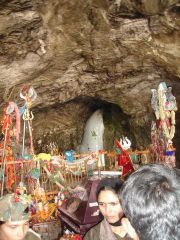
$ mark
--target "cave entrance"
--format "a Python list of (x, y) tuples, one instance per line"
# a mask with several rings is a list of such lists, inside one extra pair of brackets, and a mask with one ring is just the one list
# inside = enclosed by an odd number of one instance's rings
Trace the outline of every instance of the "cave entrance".
[(116, 138), (119, 139), (123, 136), (127, 136), (129, 139), (134, 140), (134, 136), (133, 135), (131, 130), (130, 132), (130, 119), (131, 117), (123, 112), (121, 108), (117, 105), (116, 104), (101, 100), (101, 99), (90, 97), (82, 97), (75, 99), (76, 104), (77, 103), (82, 103), (89, 108), (89, 116), (87, 116), (87, 120), (94, 112), (98, 110), (102, 110), (103, 115), (104, 131), (103, 141), (104, 149), (106, 150), (110, 150), (112, 149), (114, 145), (114, 141)]

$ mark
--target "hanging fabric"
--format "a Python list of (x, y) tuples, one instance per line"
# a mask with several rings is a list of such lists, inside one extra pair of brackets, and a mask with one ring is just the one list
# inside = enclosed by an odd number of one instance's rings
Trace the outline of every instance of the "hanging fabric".
[(130, 173), (134, 171), (134, 168), (130, 158), (128, 154), (122, 147), (119, 141), (117, 140), (115, 140), (115, 147), (116, 147), (120, 150), (120, 154), (118, 156), (118, 167), (119, 165), (122, 169), (122, 177), (123, 177)]

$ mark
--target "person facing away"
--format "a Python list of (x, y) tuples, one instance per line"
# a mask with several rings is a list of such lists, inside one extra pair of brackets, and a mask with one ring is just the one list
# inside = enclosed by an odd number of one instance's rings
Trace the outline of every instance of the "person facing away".
[(131, 174), (127, 180), (124, 184), (121, 191), (122, 205), (125, 214), (128, 219), (124, 219), (123, 226), (128, 228), (129, 227), (133, 227), (137, 234), (140, 240), (180, 240), (180, 170), (175, 168), (171, 168), (167, 166), (159, 164), (150, 164), (142, 167), (132, 174)]
[(4, 196), (0, 199), (0, 240), (38, 240), (41, 238), (35, 232), (30, 229), (29, 228), (29, 212), (28, 203), (23, 200), (24, 199), (17, 198), (17, 197), (14, 193), (12, 194), (8, 194)]
[(98, 224), (90, 229), (86, 234), (83, 239), (86, 240), (112, 240), (131, 239), (127, 234), (127, 233), (121, 224), (121, 220), (124, 214), (121, 207), (119, 195), (122, 184), (121, 180), (117, 178), (105, 178), (100, 181), (100, 182), (97, 188), (97, 200), (99, 207), (100, 213), (103, 215), (104, 219)]

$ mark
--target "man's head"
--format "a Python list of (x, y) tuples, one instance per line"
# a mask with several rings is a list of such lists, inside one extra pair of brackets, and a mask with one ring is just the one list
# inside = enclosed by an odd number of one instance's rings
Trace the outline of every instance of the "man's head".
[(21, 220), (23, 221), (13, 221), (1, 222), (0, 220), (0, 240), (24, 240), (25, 237), (28, 231), (29, 227), (29, 221)]
[(8, 194), (0, 199), (0, 240), (12, 240), (10, 239), (17, 240), (23, 240), (29, 228), (29, 212), (27, 200), (26, 202), (25, 199), (21, 199), (14, 194)]
[(180, 240), (180, 170), (171, 168), (160, 164), (150, 164), (142, 167), (131, 175), (124, 184), (121, 194), (121, 200), (123, 209), (126, 216), (127, 217), (139, 236), (141, 240)]

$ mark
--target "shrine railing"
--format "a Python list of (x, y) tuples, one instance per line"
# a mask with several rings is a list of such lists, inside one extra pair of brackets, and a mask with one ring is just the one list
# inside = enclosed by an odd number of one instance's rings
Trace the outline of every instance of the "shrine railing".
[[(4, 174), (4, 194), (9, 192), (13, 192), (17, 188), (21, 182), (26, 186), (27, 192), (32, 194), (35, 188), (36, 188), (38, 176), (32, 176), (31, 171), (39, 169), (39, 182), (40, 184), (48, 195), (52, 195), (58, 192), (61, 187), (73, 185), (81, 182), (83, 178), (87, 177), (92, 175), (94, 170), (112, 170), (119, 171), (116, 166), (117, 159), (117, 155), (115, 151), (101, 151), (98, 155), (97, 153), (78, 155), (74, 155), (74, 161), (70, 162), (66, 161), (63, 156), (52, 156), (52, 160), (48, 161), (44, 160), (39, 160), (35, 159), (29, 160), (7, 161)], [(150, 154), (148, 150), (142, 151), (129, 152), (129, 154), (135, 164), (142, 160), (144, 156), (149, 158)], [(0, 185), (3, 183), (0, 179)], [(2, 164), (0, 162), (0, 169)], [(144, 160), (145, 164), (147, 159)]]

